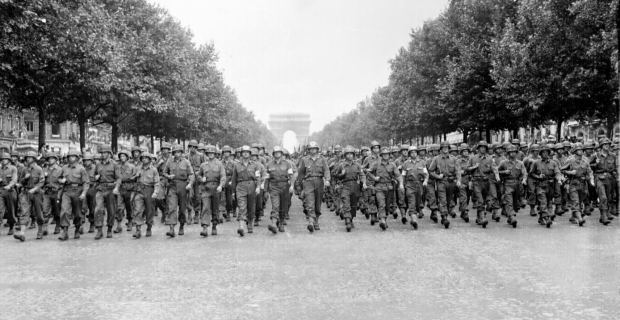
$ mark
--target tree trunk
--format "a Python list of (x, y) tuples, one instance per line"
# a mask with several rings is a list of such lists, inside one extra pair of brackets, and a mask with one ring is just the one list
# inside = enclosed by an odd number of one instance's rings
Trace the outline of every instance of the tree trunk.
[(483, 134), (483, 129), (481, 128), (479, 128), (478, 133), (478, 140), (482, 140), (484, 135)]
[(607, 136), (609, 139), (613, 141), (613, 130), (616, 120), (618, 120), (613, 117), (608, 117), (606, 122)]
[(38, 139), (39, 151), (46, 143), (46, 115), (44, 107), (40, 105), (38, 108), (39, 128)]
[(79, 139), (80, 143), (80, 152), (81, 152), (85, 149), (86, 133), (86, 116), (84, 108), (80, 108), (80, 110), (78, 116), (79, 135), (80, 135)]
[(465, 143), (468, 143), (469, 134), (469, 130), (465, 129), (464, 131), (463, 129), (463, 141), (461, 142)]
[(424, 145), (425, 141), (425, 137), (423, 135), (421, 138), (421, 145)]
[(561, 128), (563, 121), (562, 119), (558, 118), (556, 121), (557, 126), (556, 127), (556, 141), (559, 142), (561, 141), (563, 137), (562, 136), (562, 132)]
[(517, 128), (515, 129), (513, 129), (512, 134), (512, 139), (519, 139), (519, 129)]
[(490, 129), (486, 129), (486, 140), (488, 143), (492, 143), (491, 135), (491, 131)]
[(446, 141), (447, 140), (447, 136), (445, 132), (443, 135), (443, 140)]
[(114, 154), (115, 153), (118, 151), (118, 123), (116, 122), (116, 118), (114, 118), (111, 124), (111, 148)]
[(134, 138), (134, 143), (136, 146), (140, 146), (140, 142), (139, 135), (135, 135)]

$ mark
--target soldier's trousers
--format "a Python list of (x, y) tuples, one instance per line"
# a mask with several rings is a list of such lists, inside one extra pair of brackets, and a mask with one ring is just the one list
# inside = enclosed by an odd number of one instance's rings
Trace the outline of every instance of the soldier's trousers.
[(208, 182), (200, 185), (200, 193), (202, 210), (200, 214), (200, 218), (201, 226), (210, 226), (211, 221), (215, 225), (219, 223), (220, 217), (220, 213), (219, 209), (221, 193), (217, 192), (218, 182)]
[(113, 189), (109, 187), (98, 187), (95, 198), (96, 199), (95, 218), (95, 227), (103, 227), (104, 217), (107, 211), (107, 224), (108, 228), (113, 227), (115, 220), (115, 215), (117, 212), (117, 200), (113, 192)]
[(386, 210), (388, 210), (393, 200), (394, 191), (393, 191), (391, 182), (389, 183), (379, 183), (375, 184), (375, 196), (377, 203), (378, 211), (378, 215), (379, 219), (388, 217)]
[(378, 209), (377, 208), (377, 204), (375, 194), (374, 186), (370, 185), (367, 189), (363, 191), (363, 196), (365, 207), (365, 208), (369, 214), (376, 214)]
[(252, 222), (255, 218), (256, 200), (256, 182), (252, 180), (247, 181), (241, 181), (237, 183), (236, 188), (236, 192), (237, 200), (239, 211), (237, 218), (238, 221), (248, 221)]
[(401, 214), (405, 214), (407, 207), (406, 194), (406, 190), (400, 190), (397, 183), (394, 184), (394, 189), (396, 200), (395, 202), (394, 200), (395, 206), (396, 206), (401, 210)]
[(470, 192), (469, 188), (470, 176), (462, 176), (461, 181), (461, 185), (458, 189), (459, 201), (459, 211), (461, 212), (468, 211), (467, 206), (468, 208)]
[(154, 214), (155, 210), (155, 205), (154, 200), (152, 197), (154, 190), (154, 186), (141, 186), (136, 189), (133, 200), (134, 204), (133, 218), (132, 220), (137, 226), (141, 226), (145, 223), (148, 225), (153, 225)]
[(611, 208), (615, 207), (617, 205), (614, 200), (613, 195), (613, 185), (616, 181), (608, 174), (596, 174), (596, 188), (599, 201), (599, 209), (601, 214), (601, 218), (612, 212)]
[[(423, 207), (422, 200), (422, 193), (423, 187), (421, 182), (417, 180), (407, 180), (405, 183), (405, 193), (407, 206), (409, 211), (409, 215), (413, 216), (417, 214)], [(406, 214), (403, 211), (402, 214)]]
[(187, 207), (187, 202), (188, 192), (186, 188), (188, 183), (187, 181), (176, 180), (170, 182), (167, 200), (168, 209), (165, 220), (165, 224), (174, 226), (178, 223), (183, 225), (187, 223), (187, 217), (186, 213)]
[(23, 190), (19, 196), (21, 208), (22, 208), (21, 212), (18, 212), (18, 224), (23, 226), (27, 224), (30, 217), (33, 216), (37, 223), (37, 224), (44, 225), (44, 219), (42, 211), (42, 195), (40, 191), (33, 194), (28, 193), (27, 191)]
[(83, 190), (83, 187), (79, 186), (75, 187), (68, 186), (64, 188), (61, 202), (60, 225), (62, 227), (69, 227), (72, 220), (76, 227), (81, 226), (81, 220), (82, 216), (81, 213), (82, 205), (81, 201), (79, 197)]
[[(203, 211), (201, 208), (202, 203), (201, 188), (201, 183), (195, 182), (192, 187), (191, 191), (188, 195), (187, 205), (190, 207), (186, 209), (190, 223), (197, 218), (202, 216)], [(219, 207), (218, 210), (219, 212)]]
[(354, 180), (343, 182), (343, 183), (340, 189), (340, 197), (342, 205), (342, 209), (343, 215), (345, 219), (353, 219), (356, 215), (358, 199), (361, 195), (358, 182)]
[[(86, 194), (86, 198), (83, 202), (83, 212), (85, 216), (87, 212), (88, 213), (87, 218), (89, 223), (93, 225), (94, 225), (95, 218), (96, 196), (96, 187), (94, 186), (90, 186), (89, 189)], [(83, 219), (85, 218), (83, 215)]]
[(168, 211), (166, 202), (167, 200), (168, 188), (168, 184), (166, 183), (162, 183), (157, 196), (154, 200), (155, 206), (155, 211), (154, 215), (156, 215), (156, 211), (159, 209), (162, 213), (162, 216), (165, 217)]
[(263, 209), (264, 209), (263, 205), (264, 197), (264, 189), (260, 189), (259, 193), (256, 193), (255, 200), (255, 215), (257, 219), (263, 214)]
[(527, 200), (527, 204), (531, 206), (535, 206), (537, 203), (537, 196), (536, 189), (538, 181), (534, 178), (528, 176), (527, 180), (528, 196)]
[(502, 204), (504, 208), (505, 212), (508, 217), (512, 217), (516, 216), (515, 205), (518, 205), (520, 196), (519, 191), (519, 186), (520, 182), (515, 179), (511, 180), (505, 180), (503, 187), (504, 192), (502, 198)]
[(15, 215), (14, 199), (14, 195), (15, 191), (13, 189), (7, 190), (1, 187), (0, 192), (0, 217), (6, 218), (8, 223), (11, 228), (17, 223), (17, 218)]
[(427, 204), (428, 208), (432, 211), (438, 210), (436, 184), (437, 184), (436, 180), (432, 179), (428, 179), (427, 190)]
[(289, 183), (286, 181), (275, 182), (271, 181), (269, 183), (269, 193), (271, 200), (272, 207), (271, 218), (277, 221), (282, 221), (285, 219), (286, 209), (288, 206), (288, 201), (290, 197), (289, 188)]
[(569, 188), (568, 193), (569, 201), (568, 206), (569, 210), (574, 212), (578, 212), (581, 217), (581, 204), (585, 199), (588, 192), (588, 185), (585, 179), (573, 178), (569, 182)]
[(58, 191), (50, 189), (46, 189), (42, 196), (42, 206), (44, 222), (44, 225), (47, 225), (51, 217), (58, 225), (60, 222), (60, 211), (58, 207)]
[(123, 214), (126, 213), (126, 217), (129, 224), (132, 220), (133, 214), (131, 196), (133, 192), (133, 187), (129, 190), (122, 186), (120, 190), (119, 195), (115, 198), (117, 198), (117, 211), (116, 218), (118, 222), (122, 221), (124, 217)]
[(473, 190), (475, 199), (474, 204), (478, 212), (482, 212), (485, 211), (487, 204), (487, 200), (489, 199), (490, 187), (490, 182), (488, 178), (474, 178), (473, 185)]
[(501, 181), (496, 181), (493, 177), (490, 181), (489, 196), (489, 209), (492, 210), (499, 209), (501, 208), (500, 203), (502, 192), (502, 187)]
[(536, 192), (538, 204), (541, 211), (540, 216), (541, 218), (548, 217), (552, 210), (555, 193), (555, 184), (553, 180), (539, 180), (537, 185)]
[(452, 201), (456, 186), (454, 181), (450, 181), (451, 179), (445, 177), (442, 179), (436, 181), (437, 189), (437, 199), (439, 210), (442, 216), (448, 215), (451, 210), (454, 204)]
[(234, 194), (235, 192), (232, 187), (232, 186), (227, 183), (226, 182), (226, 186), (224, 190), (225, 198), (226, 212), (229, 214), (236, 211), (237, 205), (236, 201), (233, 196), (233, 192)]
[(323, 195), (324, 185), (323, 179), (320, 177), (316, 177), (314, 178), (308, 178), (304, 179), (303, 183), (303, 187), (305, 198), (304, 202), (307, 213), (308, 218), (312, 218), (316, 221), (321, 214), (321, 207)]

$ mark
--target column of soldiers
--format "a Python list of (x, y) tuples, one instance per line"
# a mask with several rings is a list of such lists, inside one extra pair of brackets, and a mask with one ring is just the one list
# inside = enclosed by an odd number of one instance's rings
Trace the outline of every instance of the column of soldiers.
[(50, 152), (40, 157), (32, 151), (21, 154), (4, 149), (0, 150), (0, 212), (15, 240), (26, 241), (25, 229), (37, 229), (37, 240), (47, 236), (49, 223), (55, 225), (54, 233), (63, 241), (69, 240), (69, 227), (74, 226), (73, 239), (79, 239), (84, 232), (84, 223), (89, 222), (88, 233), (95, 233), (95, 240), (103, 239), (105, 225), (107, 238), (123, 231), (122, 222), (137, 240), (142, 236), (142, 226), (146, 223), (146, 238), (151, 236), (155, 217), (162, 212), (161, 222), (169, 227), (166, 236), (184, 235), (186, 224), (201, 224), (201, 237), (217, 234), (217, 225), (236, 217), (238, 223), (238, 235), (243, 236), (258, 226), (268, 201), (272, 209), (266, 229), (275, 234), (285, 231), (293, 193), (302, 199), (308, 232), (319, 231), (322, 203), (342, 219), (347, 232), (355, 228), (354, 220), (358, 209), (373, 226), (377, 223), (382, 231), (387, 229), (390, 216), (418, 230), (426, 207), (430, 212), (430, 219), (448, 229), (457, 214), (467, 224), (470, 220), (469, 204), (475, 212), (475, 223), (486, 229), (490, 219), (499, 223), (503, 215), (510, 226), (517, 228), (517, 211), (529, 207), (529, 213), (549, 229), (557, 218), (568, 212), (571, 223), (582, 227), (597, 206), (600, 213), (599, 222), (607, 226), (618, 214), (618, 152), (620, 145), (605, 138), (597, 142), (574, 143), (558, 142), (551, 135), (544, 143), (528, 145), (517, 140), (503, 144), (481, 141), (472, 148), (465, 144), (453, 145), (444, 141), (440, 145), (387, 147), (374, 140), (369, 147), (336, 146), (321, 153), (317, 142), (310, 142), (302, 156), (293, 158), (285, 148), (275, 147), (269, 156), (260, 143), (234, 149), (226, 145), (221, 149), (191, 141), (187, 152), (179, 145), (163, 144), (159, 156), (139, 147), (113, 154), (109, 146), (101, 146), (97, 155), (72, 151), (63, 157)]

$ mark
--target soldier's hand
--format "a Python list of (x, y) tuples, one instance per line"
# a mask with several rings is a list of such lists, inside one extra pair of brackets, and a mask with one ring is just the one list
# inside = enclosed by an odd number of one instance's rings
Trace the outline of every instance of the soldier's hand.
[(542, 174), (539, 175), (539, 179), (543, 180), (547, 178), (546, 177), (545, 174), (540, 173)]
[(174, 174), (171, 174), (167, 175), (167, 178), (171, 180), (172, 180), (176, 177), (175, 176)]
[(500, 181), (500, 179), (499, 175), (496, 175), (495, 177), (496, 181)]
[(260, 186), (258, 186), (255, 191), (256, 194), (259, 194), (260, 192)]
[(217, 192), (221, 192), (222, 191), (222, 187), (220, 186), (218, 186), (216, 190)]
[(95, 175), (95, 181), (98, 181), (100, 179), (100, 175)]
[(325, 180), (325, 184), (324, 185), (326, 188), (330, 186), (330, 182), (327, 180)]
[(30, 178), (31, 174), (30, 176), (30, 173), (28, 173), (23, 177), (26, 179)]
[(192, 185), (190, 184), (189, 183), (186, 187), (186, 191), (187, 189), (188, 191), (192, 189)]
[(118, 195), (119, 195), (119, 191), (118, 187), (117, 187), (113, 189), (113, 194)]
[(201, 182), (205, 183), (207, 180), (207, 178), (206, 177), (202, 177), (201, 180)]
[(468, 188), (471, 189), (473, 189), (473, 183), (470, 181), (468, 184)]
[(289, 188), (289, 193), (293, 193), (294, 191), (294, 187), (291, 185)]
[(61, 178), (57, 181), (59, 181), (59, 183), (64, 184), (66, 183), (66, 178)]
[(524, 185), (527, 185), (527, 180), (522, 180), (522, 184)]
[(29, 194), (34, 194), (35, 192), (34, 188), (29, 190), (28, 191)]
[(404, 191), (404, 186), (405, 185), (401, 184), (399, 185), (399, 189), (401, 192)]
[(594, 180), (590, 180), (590, 184), (593, 188), (595, 185)]
[(458, 181), (456, 182), (456, 186), (460, 188), (461, 187), (461, 183), (462, 182)]
[(4, 190), (10, 190), (10, 187), (8, 186), (3, 187)]
[(154, 199), (158, 199), (157, 194), (157, 192), (155, 192), (152, 194), (152, 198)]
[(375, 180), (373, 181), (379, 181), (380, 179), (380, 177), (379, 176), (375, 176), (373, 179)]
[(79, 197), (80, 200), (83, 200), (87, 197), (86, 196), (85, 194), (81, 194)]
[(436, 177), (439, 179), (443, 179), (444, 175), (442, 174), (440, 174)]
[(367, 184), (365, 183), (364, 182), (362, 187), (364, 191), (365, 190), (367, 189)]
[(346, 174), (346, 170), (344, 168), (341, 173), (341, 175), (345, 175)]
[(428, 181), (425, 180), (425, 182), (424, 180), (422, 185), (425, 187), (428, 185)]

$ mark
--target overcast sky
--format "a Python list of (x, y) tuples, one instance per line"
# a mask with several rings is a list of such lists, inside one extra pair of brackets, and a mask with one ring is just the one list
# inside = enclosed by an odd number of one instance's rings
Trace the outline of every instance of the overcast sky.
[(354, 108), (358, 102), (371, 95), (376, 88), (386, 84), (389, 73), (388, 60), (395, 56), (399, 48), (407, 45), (411, 29), (420, 27), (424, 21), (438, 16), (447, 4), (447, 0), (325, 0), (319, 1), (283, 0), (149, 0), (164, 7), (184, 25), (193, 31), (196, 43), (213, 42), (219, 55), (218, 67), (223, 71), (226, 83), (233, 87), (243, 105), (256, 114), (257, 118), (266, 123), (270, 113), (289, 112), (305, 112), (311, 115), (311, 132), (318, 131), (337, 116)]

